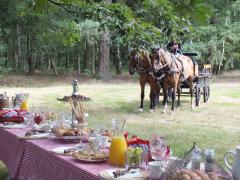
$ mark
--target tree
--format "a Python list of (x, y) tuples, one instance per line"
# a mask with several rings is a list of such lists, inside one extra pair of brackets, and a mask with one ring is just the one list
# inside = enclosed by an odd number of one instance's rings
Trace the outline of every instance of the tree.
[[(130, 47), (142, 47), (148, 50), (155, 44), (159, 44), (163, 45), (171, 39), (177, 39), (180, 41), (194, 37), (195, 32), (193, 26), (201, 24), (197, 22), (203, 17), (197, 16), (192, 17), (184, 11), (179, 11), (180, 4), (172, 0), (107, 0), (103, 1), (97, 0), (29, 0), (23, 1), (9, 0), (11, 1), (3, 0), (0, 3), (0, 12), (1, 14), (0, 29), (2, 33), (0, 43), (4, 45), (6, 51), (4, 56), (7, 57), (7, 66), (15, 71), (32, 73), (39, 72), (45, 72), (57, 74), (60, 72), (64, 73), (73, 71), (89, 73), (93, 76), (97, 75), (102, 79), (110, 79), (111, 64), (114, 64), (117, 73), (121, 73), (121, 64), (127, 64), (127, 58)], [(199, 0), (183, 1), (181, 2), (191, 8), (192, 13), (200, 12), (204, 5), (203, 1)], [(190, 24), (194, 19), (194, 24)], [(207, 18), (206, 14), (203, 19)], [(111, 53), (111, 60), (109, 57)]]

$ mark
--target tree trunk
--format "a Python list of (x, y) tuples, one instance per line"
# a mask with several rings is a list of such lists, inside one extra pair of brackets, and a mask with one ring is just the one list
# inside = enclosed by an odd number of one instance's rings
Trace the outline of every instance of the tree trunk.
[(77, 48), (77, 53), (76, 51), (77, 57), (77, 73), (79, 76), (81, 72), (80, 61), (81, 60), (80, 55), (79, 48)]
[(110, 56), (110, 48), (108, 42), (109, 44), (109, 30), (106, 29), (101, 36), (100, 44), (99, 48), (100, 52), (98, 68), (98, 77), (103, 80), (109, 80), (110, 78), (109, 62)]
[[(111, 78), (110, 74), (109, 63), (110, 55), (109, 38), (109, 34), (110, 34), (109, 30), (105, 27), (105, 29), (103, 33), (101, 34), (100, 41), (99, 49), (100, 53), (98, 67), (98, 75), (97, 75), (100, 79), (105, 80), (109, 80)], [(103, 1), (107, 4), (111, 4), (112, 2), (112, 0), (105, 0)]]
[(19, 67), (18, 64), (19, 66), (20, 56), (20, 26), (17, 24), (18, 25), (14, 26), (13, 33), (13, 50), (14, 56), (13, 54), (14, 60), (13, 68), (14, 72), (18, 72), (19, 71)]
[(121, 70), (121, 66), (120, 53), (120, 49), (118, 44), (117, 46), (112, 49), (112, 53), (113, 61), (115, 65), (116, 70), (116, 74), (118, 75), (122, 74)]
[(224, 58), (225, 50), (225, 40), (223, 40), (222, 47), (222, 56), (219, 63), (218, 69), (218, 73), (216, 74), (220, 75), (221, 71), (221, 66), (222, 68)]
[(86, 72), (85, 71), (87, 68), (87, 53), (88, 49), (87, 48), (87, 43), (85, 39), (84, 42), (81, 44), (82, 48), (81, 49), (83, 50), (81, 54), (83, 55), (81, 55), (83, 59), (83, 65), (82, 72)]
[(86, 44), (86, 48), (85, 57), (85, 61), (86, 67), (85, 68), (89, 71), (91, 71), (92, 67), (93, 57), (93, 50), (94, 52), (93, 47), (91, 44), (87, 43)]
[(96, 43), (94, 43), (93, 48), (93, 52), (92, 56), (93, 54), (92, 59), (92, 65), (91, 70), (93, 78), (94, 77), (96, 73), (95, 68), (95, 63), (96, 59), (97, 55), (96, 57), (97, 52), (97, 48)]
[(28, 33), (27, 36), (27, 56), (28, 68), (28, 72), (29, 74), (33, 74), (34, 72), (34, 68), (32, 56), (31, 47), (31, 42), (30, 33)]
[(70, 57), (69, 59), (69, 53), (67, 53), (66, 63), (65, 64), (65, 68), (68, 69), (69, 67), (69, 61)]
[(21, 46), (20, 35), (21, 31), (20, 26), (21, 25), (17, 24), (17, 48), (18, 60), (17, 65), (19, 69), (19, 62), (21, 62)]
[(57, 65), (56, 64), (55, 60), (55, 56), (50, 59), (51, 66), (53, 70), (54, 75), (58, 75)]

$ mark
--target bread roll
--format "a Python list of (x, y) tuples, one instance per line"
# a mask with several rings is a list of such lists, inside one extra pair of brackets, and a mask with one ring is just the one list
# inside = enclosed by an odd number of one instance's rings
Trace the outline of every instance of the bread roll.
[(182, 180), (191, 180), (191, 177), (187, 174), (182, 174), (180, 178)]
[(213, 180), (219, 180), (219, 179), (216, 173), (212, 172), (208, 172), (210, 173), (207, 173), (210, 179)]
[(201, 180), (203, 179), (199, 176), (196, 176), (191, 179), (193, 180)]
[(192, 180), (194, 179), (195, 180), (202, 180), (200, 179), (195, 179), (198, 177), (197, 173), (193, 172), (189, 170), (182, 170), (181, 172), (182, 174), (186, 174), (190, 176)]
[(210, 179), (207, 174), (206, 174), (203, 172), (199, 170), (194, 170), (193, 172), (197, 173), (199, 177), (201, 177), (202, 180), (210, 180)]

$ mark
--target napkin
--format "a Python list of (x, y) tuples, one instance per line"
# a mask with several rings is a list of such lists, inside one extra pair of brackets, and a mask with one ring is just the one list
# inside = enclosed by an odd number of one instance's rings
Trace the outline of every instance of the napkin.
[(26, 111), (18, 110), (11, 110), (7, 109), (9, 110), (1, 110), (0, 113), (0, 121), (3, 122), (11, 122), (20, 123), (24, 121), (24, 117), (27, 113)]
[[(127, 173), (117, 178), (114, 178), (113, 172), (117, 171), (115, 170), (117, 169), (110, 169), (106, 170), (100, 173), (100, 177), (101, 176), (105, 179), (116, 179), (121, 180), (119, 179), (123, 180), (134, 179), (136, 178), (137, 179), (146, 179), (148, 178), (148, 174), (146, 172), (139, 169), (132, 169)], [(136, 173), (131, 173), (131, 172), (135, 172)], [(124, 170), (122, 169), (121, 169), (119, 170)]]

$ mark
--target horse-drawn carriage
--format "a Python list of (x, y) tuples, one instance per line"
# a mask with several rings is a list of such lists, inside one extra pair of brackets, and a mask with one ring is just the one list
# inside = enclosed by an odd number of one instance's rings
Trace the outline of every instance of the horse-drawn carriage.
[[(182, 54), (189, 57), (192, 59), (194, 67), (194, 71), (195, 79), (193, 83), (194, 88), (195, 104), (197, 106), (199, 105), (201, 97), (202, 94), (203, 96), (203, 100), (205, 104), (208, 100), (210, 96), (210, 92), (209, 79), (210, 78), (212, 73), (212, 69), (211, 64), (199, 64), (195, 58), (195, 57), (199, 55), (196, 53), (184, 53)], [(187, 95), (191, 93), (188, 91), (189, 87), (185, 80), (181, 84), (181, 94), (183, 95)]]
[[(180, 95), (189, 94), (191, 97), (191, 106), (199, 105), (201, 95), (203, 94), (204, 102), (207, 102), (210, 94), (210, 88), (208, 82), (211, 75), (211, 65), (206, 64), (199, 66), (194, 57), (198, 55), (195, 53), (184, 53), (181, 58), (177, 57), (161, 48), (154, 48), (150, 55), (147, 51), (140, 49), (136, 49), (132, 51), (130, 55), (129, 70), (130, 75), (135, 73), (133, 72), (138, 72), (140, 76), (141, 94), (141, 98), (140, 109), (142, 112), (143, 106), (144, 92), (144, 88), (147, 83), (150, 85), (150, 111), (156, 108), (157, 96), (158, 98), (160, 87), (162, 90), (163, 97), (163, 102), (164, 108), (163, 112), (165, 112), (167, 108), (167, 101), (168, 97), (172, 96), (172, 106), (171, 110), (174, 112), (175, 107), (176, 93), (178, 97), (177, 105), (180, 106)], [(171, 89), (173, 93), (169, 93), (168, 89)], [(190, 91), (186, 91), (187, 88)]]

